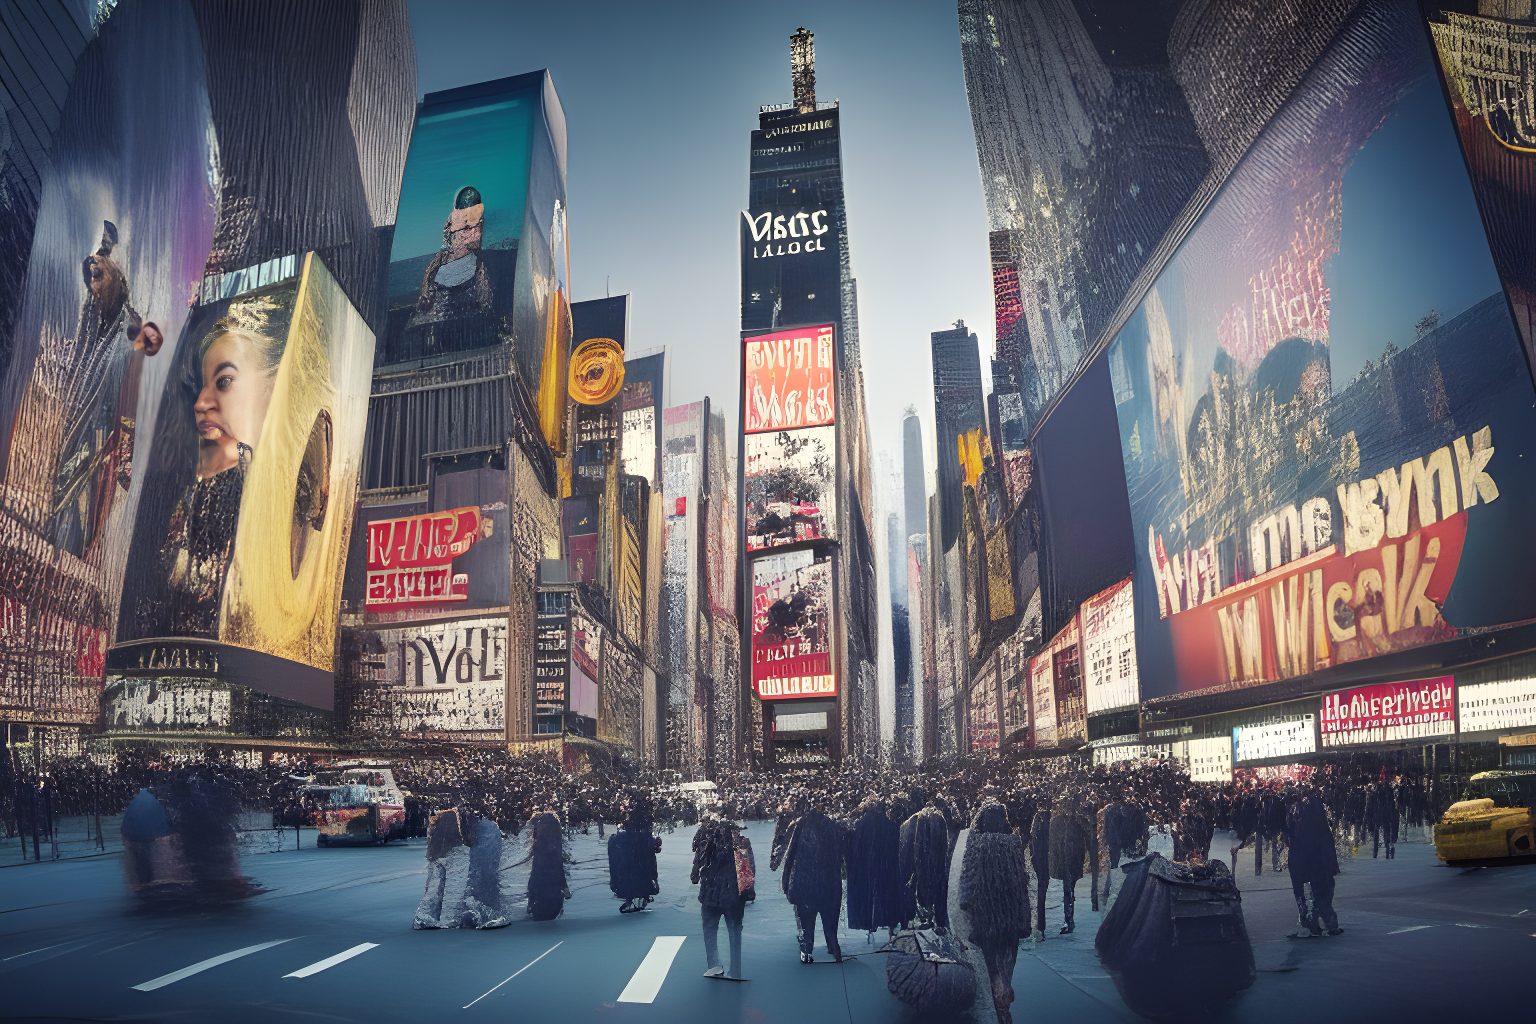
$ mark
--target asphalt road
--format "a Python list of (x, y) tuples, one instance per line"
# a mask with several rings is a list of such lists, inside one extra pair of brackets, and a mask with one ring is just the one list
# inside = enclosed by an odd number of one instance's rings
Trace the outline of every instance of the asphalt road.
[[(663, 835), (662, 895), (647, 913), (621, 916), (606, 886), (606, 861), (595, 833), (573, 839), (572, 898), (560, 920), (539, 923), (523, 920), (497, 931), (412, 931), (410, 921), (424, 882), (424, 851), (419, 841), (380, 848), (305, 850), (246, 857), (245, 872), (266, 891), (236, 907), (150, 912), (124, 890), (117, 856), (0, 869), (0, 1017), (8, 1020), (363, 1021), (476, 1020), (648, 1022), (910, 1022), (915, 1018), (886, 991), (878, 937), (844, 934), (843, 952), (868, 954), (834, 965), (819, 942), (814, 966), (797, 962), (792, 914), (766, 867), (771, 823), (747, 827), (761, 861), (760, 899), (747, 912), (744, 946), (746, 983), (707, 980), (695, 890), (688, 882), (690, 829)], [(1285, 874), (1253, 877), (1251, 853), (1239, 855), (1245, 912), (1260, 972), (1254, 986), (1220, 1009), (1216, 1021), (1500, 1019), (1501, 1013), (1531, 1013), (1530, 967), (1536, 960), (1536, 865), (1468, 871), (1439, 866), (1427, 845), (1404, 844), (1395, 861), (1345, 857), (1335, 902), (1346, 934), (1325, 940), (1287, 940), (1296, 916)], [(1092, 954), (1099, 915), (1089, 908), (1087, 878), (1078, 885), (1078, 932), (1059, 937), (1059, 882), (1048, 901), (1048, 940), (1023, 946), (1015, 976), (1015, 1021), (1134, 1021)], [(620, 1001), (621, 994), (642, 995), (655, 988), (651, 1002)], [(1213, 853), (1224, 854), (1226, 837), (1218, 834)]]

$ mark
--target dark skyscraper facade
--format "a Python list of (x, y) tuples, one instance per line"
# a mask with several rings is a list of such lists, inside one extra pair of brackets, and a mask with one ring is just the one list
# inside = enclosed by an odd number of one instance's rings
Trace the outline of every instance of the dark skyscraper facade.
[[(851, 272), (842, 176), (839, 108), (815, 101), (812, 35), (802, 30), (791, 37), (794, 102), (762, 107), (751, 141), (748, 205), (739, 221), (742, 280), (743, 369), (747, 375), (741, 460), (743, 505), (742, 582), (744, 606), (753, 609), (754, 622), (745, 639), (747, 663), (775, 676), (774, 685), (759, 689), (759, 673), (747, 676), (765, 707), (774, 706), (797, 721), (796, 733), (831, 759), (875, 757), (880, 748), (876, 671), (877, 627), (873, 502), (854, 281)], [(826, 611), (812, 646), (827, 658), (783, 673), (768, 666), (785, 653), (776, 626), (769, 627), (765, 609), (793, 591)], [(773, 757), (773, 713), (764, 713), (758, 753)], [(805, 382), (813, 364), (820, 389), (812, 403)], [(809, 501), (800, 473), (815, 475), (816, 500)], [(769, 493), (794, 476), (801, 484), (782, 493)], [(810, 464), (806, 444), (830, 457)], [(813, 726), (825, 714), (824, 732)]]

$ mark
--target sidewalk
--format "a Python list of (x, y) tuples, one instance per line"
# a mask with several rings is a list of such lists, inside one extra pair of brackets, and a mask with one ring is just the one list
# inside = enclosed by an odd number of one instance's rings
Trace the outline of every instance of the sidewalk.
[[(98, 843), (94, 816), (69, 816), (53, 821), (58, 843), (58, 860), (68, 860), (122, 853), (121, 829), (122, 815), (101, 816), (101, 828), (105, 844)], [(286, 827), (280, 830), (271, 828), (271, 812), (256, 810), (241, 813), (237, 822), (241, 856), (316, 848), (317, 829)], [(33, 862), (33, 837), (29, 830), (24, 836), (0, 836), (0, 868)], [(40, 834), (41, 860), (46, 863), (53, 859), (53, 847), (48, 836)]]

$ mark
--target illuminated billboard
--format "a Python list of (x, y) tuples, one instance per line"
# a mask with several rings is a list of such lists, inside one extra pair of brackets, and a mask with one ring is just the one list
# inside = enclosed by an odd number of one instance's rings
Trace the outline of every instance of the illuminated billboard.
[(379, 365), (399, 366), (419, 360), (492, 349), (510, 350), (518, 369), (516, 386), (525, 387), (546, 441), (557, 453), (564, 453), (571, 330), (568, 241), (566, 235), (564, 114), (547, 72), (539, 72), (428, 94), (420, 105), (405, 167), (387, 277), (388, 322), (379, 346)]
[[(176, 347), (133, 527), (114, 665), (138, 664), (145, 647), (176, 640), (214, 641), (332, 673), (342, 573), (353, 514), (371, 374), (373, 336), (319, 258), (310, 254), (293, 263), (297, 276), (252, 294), (196, 306)], [(284, 694), (324, 708), (332, 703), (326, 676), (326, 692)], [(265, 689), (268, 681), (251, 678), (250, 685)]]
[[(1536, 616), (1536, 536), (1528, 526), (1536, 495), (1521, 455), (1536, 443), (1536, 395), (1416, 8), (1385, 6), (1379, 17), (1349, 23), (1262, 134), (1146, 293), (1108, 351), (1136, 547), (1136, 628), (1146, 697), (1283, 680), (1382, 655), (1399, 654)], [(1439, 219), (1431, 235), (1402, 220), (1402, 210), (1432, 210)], [(1395, 666), (1441, 664), (1429, 650)]]
[(834, 328), (831, 324), (751, 336), (743, 340), (743, 360), (745, 379), (744, 433), (751, 434), (766, 431), (829, 425), (835, 422), (836, 391), (835, 385)]
[(763, 700), (836, 696), (837, 690), (831, 655), (831, 619), (832, 573), (830, 554), (805, 550), (761, 557), (751, 562), (753, 594), (752, 603), (752, 689)]
[(746, 547), (752, 551), (800, 542), (835, 538), (836, 519), (836, 427), (824, 427), (750, 434), (745, 437), (745, 487)]

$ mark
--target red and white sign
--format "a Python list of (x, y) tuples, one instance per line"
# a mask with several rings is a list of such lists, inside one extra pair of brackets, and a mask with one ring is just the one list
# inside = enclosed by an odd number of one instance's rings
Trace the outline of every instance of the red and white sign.
[(468, 573), (454, 573), (451, 564), (433, 566), (368, 572), (366, 603), (370, 607), (393, 606), (413, 604), (464, 601), (468, 600)]
[(824, 325), (755, 336), (744, 341), (744, 361), (746, 402), (745, 433), (753, 433), (833, 424), (835, 416), (833, 325)]
[(476, 541), (489, 533), (490, 520), (482, 517), (479, 507), (466, 507), (436, 513), (368, 522), (368, 563), (366, 603), (370, 608), (468, 600), (468, 573), (453, 573), (452, 559), (465, 553)]
[(372, 522), (368, 524), (368, 569), (374, 570), (437, 566), (462, 554), (482, 536), (482, 515), (479, 507), (466, 507), (434, 513)]
[(1396, 741), (1404, 739), (1448, 735), (1454, 732), (1456, 704), (1454, 676), (1444, 676), (1361, 687), (1326, 695), (1322, 699), (1320, 730), (1322, 745), (1326, 747)]

